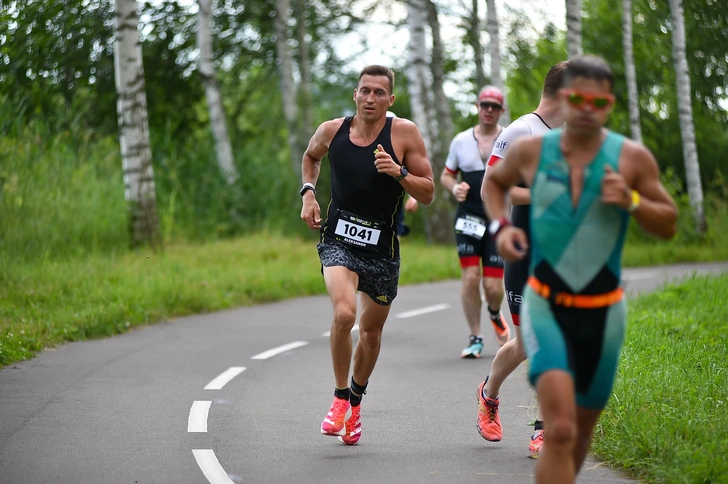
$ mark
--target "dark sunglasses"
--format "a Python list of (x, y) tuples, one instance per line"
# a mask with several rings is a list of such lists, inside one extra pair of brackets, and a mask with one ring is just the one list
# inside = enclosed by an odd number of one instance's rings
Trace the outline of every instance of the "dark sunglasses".
[(487, 110), (491, 109), (495, 112), (499, 112), (503, 107), (501, 104), (490, 102), (480, 102), (479, 104), (480, 108), (481, 108), (487, 111)]
[(615, 98), (612, 94), (590, 94), (574, 90), (563, 90), (562, 94), (571, 106), (578, 107), (583, 106), (585, 102), (595, 109), (600, 110), (607, 108), (614, 102)]

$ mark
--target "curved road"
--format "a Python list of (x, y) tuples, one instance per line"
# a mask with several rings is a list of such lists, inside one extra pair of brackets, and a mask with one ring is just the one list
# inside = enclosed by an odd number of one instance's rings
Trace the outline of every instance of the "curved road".
[[(480, 483), (494, 479), (503, 484), (533, 483), (534, 461), (526, 457), (534, 399), (527, 383), (523, 366), (503, 385), (501, 411), (505, 434), (502, 443), (482, 441), (475, 428), (476, 409), (475, 390), (488, 371), (497, 345), (488, 337), (481, 360), (461, 360), (458, 355), (468, 336), (459, 303), (459, 280), (402, 287), (385, 330), (381, 356), (362, 406), (363, 435), (359, 445), (350, 448), (319, 434), (319, 425), (331, 402), (333, 381), (327, 333), (332, 313), (326, 295), (185, 318), (141, 328), (113, 338), (65, 345), (0, 371), (0, 484), (90, 483), (331, 483), (349, 480), (366, 483)], [(687, 274), (728, 270), (728, 263), (644, 268), (624, 271), (627, 292), (650, 291), (666, 280), (674, 280)], [(630, 481), (590, 460), (580, 474), (580, 483), (624, 483)]]

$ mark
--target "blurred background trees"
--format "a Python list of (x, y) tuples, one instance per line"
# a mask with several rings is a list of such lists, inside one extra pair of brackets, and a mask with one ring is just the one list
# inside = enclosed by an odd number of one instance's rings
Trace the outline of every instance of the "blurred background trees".
[[(309, 138), (320, 121), (353, 113), (352, 93), (364, 58), (378, 45), (387, 44), (392, 55), (381, 59), (397, 71), (394, 113), (417, 121), (430, 138), (430, 156), (438, 177), (451, 134), (477, 123), (473, 100), (481, 84), (499, 81), (498, 63), (502, 68), (512, 120), (536, 107), (545, 73), (552, 64), (567, 58), (566, 27), (578, 22), (543, 23), (542, 1), (523, 2), (517, 7), (498, 3), (497, 21), (500, 62), (491, 62), (494, 11), (487, 8), (492, 1), (450, 2), (439, 0), (205, 0), (210, 17), (198, 16), (199, 4), (191, 0), (137, 1), (152, 163), (161, 236), (166, 241), (204, 241), (268, 229), (301, 236), (309, 234), (299, 218), (300, 157)], [(17, 0), (0, 4), (0, 251), (15, 257), (62, 257), (94, 251), (123, 251), (130, 244), (117, 116), (114, 59), (114, 2), (101, 0)], [(697, 0), (683, 4), (687, 92), (676, 71), (673, 53), (676, 18), (666, 1), (632, 0), (629, 15), (609, 0), (583, 0), (563, 5), (580, 9), (582, 49), (605, 57), (615, 71), (617, 103), (608, 126), (624, 135), (631, 133), (624, 24), (631, 18), (636, 99), (643, 142), (653, 151), (678, 194), (693, 197), (695, 182), (707, 195), (725, 196), (728, 106), (728, 2)], [(451, 231), (446, 217), (455, 207), (448, 195), (440, 192), (437, 203), (418, 212), (414, 232), (435, 241), (446, 240)], [(685, 162), (682, 111), (692, 110), (695, 161)], [(319, 200), (328, 198), (328, 168), (324, 162), (319, 187)], [(220, 140), (227, 132), (233, 164), (221, 159)], [(200, 22), (209, 27), (209, 34), (198, 36)], [(219, 107), (214, 107), (214, 86), (219, 90)], [(416, 29), (416, 40), (408, 44), (409, 32)], [(699, 230), (699, 218), (689, 223)]]

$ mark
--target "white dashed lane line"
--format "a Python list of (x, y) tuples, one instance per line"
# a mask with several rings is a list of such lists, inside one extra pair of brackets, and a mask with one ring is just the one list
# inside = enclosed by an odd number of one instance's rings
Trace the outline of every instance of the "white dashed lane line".
[(308, 342), (302, 341), (297, 341), (268, 350), (251, 357), (251, 359), (256, 360), (264, 360), (293, 349), (304, 346), (308, 344)]
[(641, 272), (643, 273), (623, 274), (622, 275), (622, 280), (627, 281), (634, 280), (647, 279), (651, 278), (656, 275), (655, 274), (654, 272)]
[(206, 390), (219, 390), (221, 389), (234, 378), (241, 373), (247, 368), (243, 367), (232, 367), (227, 370), (218, 376), (209, 383), (203, 388)]
[[(209, 449), (193, 449), (192, 451), (199, 467), (210, 484), (234, 484), (224, 469), (220, 464), (213, 450)], [(212, 401), (194, 401), (190, 410), (188, 420), (188, 433), (206, 433), (208, 416)], [(220, 390), (235, 377), (247, 369), (243, 367), (231, 367), (219, 375), (204, 387), (205, 390)], [(307, 345), (307, 341), (296, 341), (260, 353), (250, 358), (254, 360), (264, 360), (288, 351)], [(397, 314), (397, 318), (408, 318), (449, 308), (450, 304), (439, 304)], [(358, 324), (352, 328), (352, 333), (359, 330)], [(330, 330), (321, 335), (325, 337), (330, 336)]]
[(210, 401), (194, 401), (190, 410), (188, 418), (188, 432), (193, 433), (203, 433), (207, 432), (207, 422), (209, 410), (212, 402)]
[(396, 315), (396, 318), (402, 319), (407, 318), (418, 316), (420, 315), (438, 311), (448, 309), (451, 305), (444, 303), (431, 306), (424, 307), (419, 309), (403, 312)]
[(224, 469), (220, 464), (213, 450), (209, 449), (193, 449), (192, 451), (199, 467), (209, 482), (211, 484), (234, 484)]

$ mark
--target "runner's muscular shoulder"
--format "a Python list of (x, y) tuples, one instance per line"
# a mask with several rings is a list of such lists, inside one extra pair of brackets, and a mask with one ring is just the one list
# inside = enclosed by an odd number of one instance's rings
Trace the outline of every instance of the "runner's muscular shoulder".
[(332, 140), (343, 123), (345, 118), (341, 117), (321, 123), (314, 134), (311, 138), (307, 147), (306, 154), (319, 162), (328, 152)]
[(402, 164), (406, 166), (407, 170), (414, 175), (432, 179), (432, 169), (427, 154), (426, 146), (419, 130), (415, 124), (411, 121), (403, 118), (393, 118), (392, 123), (392, 130), (391, 141), (395, 154)]

